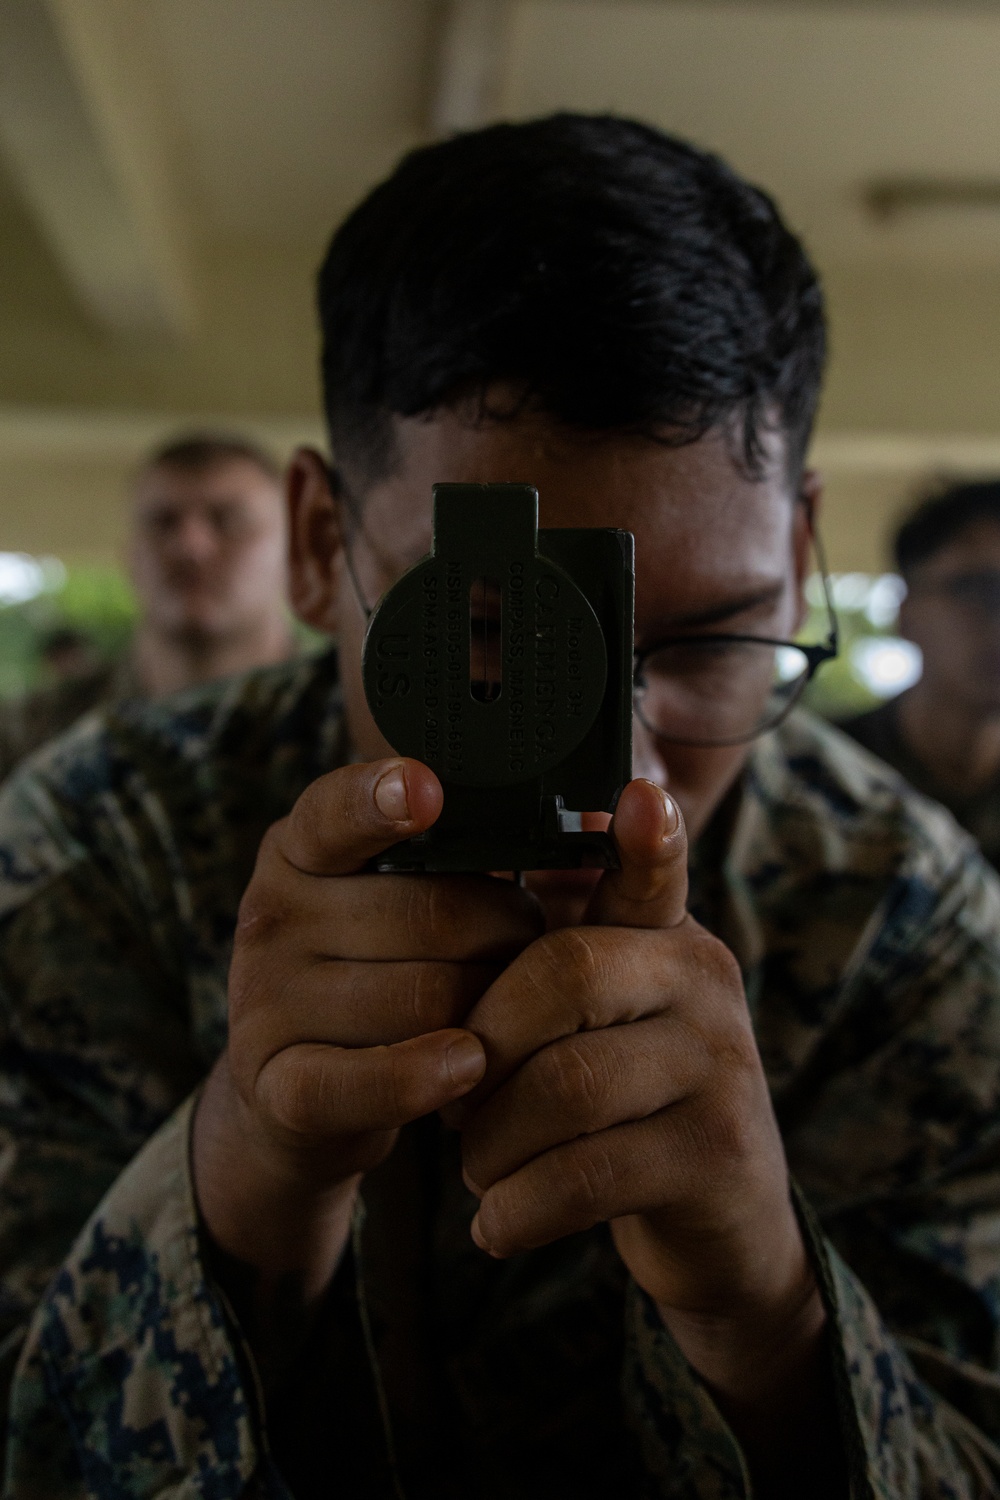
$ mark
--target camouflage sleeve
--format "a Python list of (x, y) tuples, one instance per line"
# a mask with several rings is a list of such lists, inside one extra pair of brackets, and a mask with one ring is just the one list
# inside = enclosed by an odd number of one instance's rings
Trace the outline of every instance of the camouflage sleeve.
[(100, 1199), (130, 1159), (202, 1077), (210, 1060), (196, 1055), (186, 997), (150, 936), (141, 902), (96, 858), (77, 843), (40, 778), (21, 774), (9, 782), (0, 801), (0, 1410), (5, 1409), (7, 1385), (30, 1319), (47, 1284)]
[(168, 1497), (211, 1496), (214, 1500), (287, 1499), (287, 1491), (256, 1438), (256, 1388), (203, 1266), (188, 1161), (188, 1136), (193, 1102), (189, 1100), (138, 1154), (94, 1212), (54, 1280), (34, 1320), (18, 1365), (11, 1398), (4, 1495), (16, 1500), (71, 1500), (88, 1495)]
[[(813, 994), (810, 1012), (796, 1021), (806, 1062), (777, 1102), (790, 1163), (816, 1214), (799, 1198), (801, 1217), (828, 1309), (842, 1433), (855, 1495), (888, 1500), (983, 1500), (1000, 1494), (1000, 888), (968, 844), (949, 841), (956, 854), (949, 864), (910, 865), (891, 886), (845, 983)], [(685, 1366), (654, 1309), (636, 1295), (630, 1311), (629, 1404), (658, 1500), (726, 1500), (748, 1494), (737, 1444), (710, 1399)], [(683, 1421), (676, 1421), (678, 1393), (683, 1393)]]
[[(918, 1500), (989, 1500), (1000, 1493), (1000, 1450), (981, 1427), (972, 1422), (942, 1395), (940, 1379), (925, 1380), (910, 1355), (906, 1340), (893, 1336), (865, 1288), (830, 1246), (826, 1251), (826, 1285), (828, 1304), (838, 1336), (833, 1345), (839, 1389), (848, 1396), (841, 1421), (856, 1481), (852, 1494)], [(1000, 1382), (983, 1371), (984, 1386), (993, 1386), (992, 1403), (994, 1408), (993, 1429), (1000, 1400)]]
[(629, 1289), (626, 1313), (627, 1338), (623, 1382), (626, 1418), (638, 1447), (645, 1482), (644, 1500), (747, 1500), (751, 1493), (750, 1478), (738, 1443), (709, 1394), (692, 1371), (665, 1326), (653, 1301), (633, 1283)]
[(794, 1090), (779, 1105), (789, 1158), (832, 1247), (824, 1259), (829, 1304), (836, 1320), (874, 1493), (966, 1498), (1000, 1494), (1000, 884), (966, 843), (945, 869), (929, 873), (916, 863), (893, 886), (876, 918), (871, 946), (838, 998), (839, 1012)]
[[(842, 1441), (847, 1462), (851, 1500), (990, 1500), (1000, 1492), (1000, 1448), (920, 1377), (906, 1350), (886, 1327), (867, 1292), (812, 1223), (805, 1227), (830, 1320), (833, 1372)], [(641, 1451), (649, 1500), (749, 1500), (752, 1484), (738, 1443), (709, 1394), (686, 1363), (650, 1299), (633, 1286), (628, 1307), (629, 1336), (625, 1372), (626, 1409)], [(1000, 1402), (1000, 1383), (985, 1377), (984, 1401)]]

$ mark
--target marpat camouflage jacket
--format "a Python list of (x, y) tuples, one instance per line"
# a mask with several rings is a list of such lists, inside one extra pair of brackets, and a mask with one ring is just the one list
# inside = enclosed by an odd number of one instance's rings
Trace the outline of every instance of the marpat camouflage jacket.
[[(312, 1495), (308, 1456), (322, 1448), (323, 1493), (353, 1496), (616, 1497), (727, 1500), (750, 1494), (742, 1454), (718, 1411), (620, 1265), (603, 1228), (500, 1264), (477, 1252), (467, 1233), (473, 1205), (456, 1172), (454, 1139), (430, 1120), (410, 1128), (387, 1165), (367, 1181), (354, 1239), (293, 1395), (266, 1413), (233, 1308), (217, 1286), (194, 1202), (187, 1152), (193, 1093), (225, 1041), (226, 971), (236, 910), (262, 834), (313, 778), (347, 758), (333, 656), (267, 670), (158, 705), (126, 704), (80, 726), (21, 768), (0, 798), (0, 1355), (10, 1388), (5, 1494), (26, 1499)], [(694, 852), (692, 909), (740, 959), (807, 1234), (831, 1317), (833, 1370), (854, 1497), (967, 1500), (1000, 1490), (1000, 884), (950, 817), (829, 727), (801, 713), (755, 747), (744, 778)]]
[(70, 677), (55, 685), (0, 703), (0, 781), (7, 777), (23, 759), (50, 740), (62, 734), (83, 715), (120, 699), (143, 696), (131, 658), (125, 657), (104, 664), (79, 677)]

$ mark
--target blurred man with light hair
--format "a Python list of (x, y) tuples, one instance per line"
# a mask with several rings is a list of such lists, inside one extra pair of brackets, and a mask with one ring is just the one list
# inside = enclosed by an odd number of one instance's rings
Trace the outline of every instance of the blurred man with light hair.
[(127, 656), (69, 673), (55, 684), (0, 709), (0, 779), (23, 758), (97, 706), (129, 697), (160, 698), (186, 687), (285, 660), (295, 653), (295, 643), (287, 609), (286, 525), (280, 471), (269, 453), (251, 441), (236, 435), (207, 432), (180, 435), (153, 451), (134, 478), (128, 559), (130, 575), (140, 604), (140, 618)]

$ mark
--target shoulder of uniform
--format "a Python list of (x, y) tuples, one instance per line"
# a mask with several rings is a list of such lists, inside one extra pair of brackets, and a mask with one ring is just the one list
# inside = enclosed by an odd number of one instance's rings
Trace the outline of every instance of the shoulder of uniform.
[(828, 867), (848, 870), (852, 864), (888, 869), (919, 867), (933, 880), (975, 851), (975, 843), (946, 809), (914, 790), (905, 779), (835, 726), (804, 710), (798, 710), (756, 749), (750, 760), (749, 781), (771, 824), (788, 832), (812, 830)]
[[(45, 1448), (52, 1443), (51, 1405), (69, 1429), (87, 1494), (144, 1495), (245, 1495), (257, 1462), (254, 1413), (228, 1320), (203, 1266), (187, 1153), (193, 1102), (190, 1098), (130, 1163), (92, 1215), (53, 1280), (29, 1330), (12, 1393), (10, 1416), (10, 1454), (15, 1472), (43, 1480), (29, 1492), (69, 1494)], [(176, 1485), (178, 1474), (196, 1475), (198, 1483)]]
[(114, 667), (104, 666), (84, 675), (0, 703), (0, 777), (48, 740), (63, 732), (80, 717), (109, 696)]
[(174, 802), (188, 825), (221, 786), (240, 784), (250, 766), (280, 795), (283, 782), (304, 774), (309, 780), (334, 761), (342, 725), (335, 659), (331, 653), (321, 658), (304, 658), (190, 689), (159, 702), (132, 699), (96, 710), (26, 760), (0, 789), (0, 918), (18, 908), (46, 884), (100, 849), (128, 841), (128, 824), (159, 802), (169, 822)]
[(306, 656), (188, 688), (158, 701), (132, 696), (103, 710), (97, 721), (113, 741), (127, 739), (131, 747), (140, 739), (151, 747), (185, 756), (202, 755), (224, 745), (242, 733), (253, 722), (265, 732), (279, 726), (283, 720), (320, 696), (328, 702), (339, 692), (335, 654), (331, 652), (320, 657)]

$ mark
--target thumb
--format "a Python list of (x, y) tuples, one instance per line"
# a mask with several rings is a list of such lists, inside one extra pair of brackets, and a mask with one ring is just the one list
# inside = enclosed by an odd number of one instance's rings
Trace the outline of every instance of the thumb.
[(611, 826), (619, 857), (620, 869), (605, 872), (596, 888), (584, 918), (584, 924), (656, 928), (676, 927), (685, 917), (688, 887), (687, 866), (687, 836), (679, 806), (669, 794), (648, 780), (636, 779), (623, 788)]

